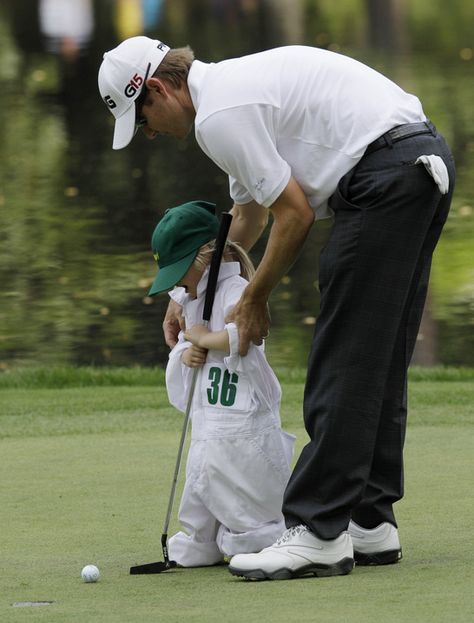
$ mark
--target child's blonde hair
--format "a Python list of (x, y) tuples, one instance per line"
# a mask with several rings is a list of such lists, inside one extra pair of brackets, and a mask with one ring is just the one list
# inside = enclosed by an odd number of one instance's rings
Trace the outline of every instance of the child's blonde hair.
[[(229, 240), (227, 240), (223, 256), (223, 261), (236, 261), (240, 263), (241, 276), (250, 282), (255, 272), (255, 269), (251, 260), (248, 255), (239, 243)], [(194, 267), (202, 273), (205, 269), (210, 263), (213, 252), (215, 248), (215, 240), (213, 240), (201, 247), (194, 261)]]

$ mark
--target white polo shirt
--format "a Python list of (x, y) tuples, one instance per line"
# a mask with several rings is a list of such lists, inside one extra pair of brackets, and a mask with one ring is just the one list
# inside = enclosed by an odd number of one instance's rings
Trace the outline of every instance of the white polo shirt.
[(187, 82), (196, 112), (195, 133), (201, 149), (229, 176), (231, 197), (236, 204), (244, 204), (253, 200), (268, 208), (279, 196), (293, 176), (301, 186), (318, 219), (330, 216), (326, 201), (334, 192), (341, 177), (357, 164), (369, 144), (388, 130), (401, 124), (426, 120), (419, 100), (376, 71), (348, 57), (316, 48), (301, 46), (288, 46), (213, 64), (193, 61)]

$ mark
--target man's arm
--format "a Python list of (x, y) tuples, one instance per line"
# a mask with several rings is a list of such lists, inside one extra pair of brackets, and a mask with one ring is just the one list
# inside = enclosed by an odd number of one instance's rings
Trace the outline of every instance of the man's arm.
[(179, 331), (185, 329), (184, 318), (182, 314), (182, 307), (173, 300), (170, 300), (162, 326), (166, 344), (172, 349), (177, 344)]
[(243, 293), (241, 298), (232, 312), (226, 319), (227, 322), (233, 321), (237, 324), (239, 333), (239, 351), (240, 355), (246, 355), (250, 342), (260, 345), (268, 333), (270, 322), (268, 311), (268, 300), (272, 290), (276, 286), (295, 260), (300, 251), (314, 221), (314, 213), (309, 204), (303, 191), (294, 178), (290, 178), (288, 185), (271, 207), (273, 222), (264, 255), (252, 280)]
[[(247, 252), (253, 246), (260, 236), (268, 223), (268, 209), (253, 201), (246, 204), (234, 205), (230, 212), (233, 216), (228, 238), (239, 243)], [(178, 304), (171, 300), (168, 306), (163, 324), (163, 331), (166, 343), (171, 349), (175, 346), (177, 342), (179, 330), (184, 328), (184, 321), (181, 314), (181, 308)]]
[(268, 209), (254, 201), (244, 204), (235, 204), (230, 211), (233, 217), (229, 233), (229, 239), (240, 244), (248, 252), (254, 245), (263, 232), (268, 222)]

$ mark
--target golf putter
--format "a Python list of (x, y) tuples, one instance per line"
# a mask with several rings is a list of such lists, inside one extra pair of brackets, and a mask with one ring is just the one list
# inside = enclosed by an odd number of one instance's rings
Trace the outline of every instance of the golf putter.
[[(178, 563), (169, 559), (168, 548), (168, 530), (170, 522), (182, 457), (190, 416), (191, 409), (199, 368), (194, 368), (188, 396), (187, 405), (181, 435), (168, 505), (161, 538), (163, 561), (144, 564), (130, 567), (130, 574), (157, 574), (176, 567)], [(203, 322), (206, 327), (211, 316), (215, 295), (219, 269), (233, 215), (224, 211), (221, 216), (220, 224), (216, 239), (216, 245), (211, 259), (203, 313)]]

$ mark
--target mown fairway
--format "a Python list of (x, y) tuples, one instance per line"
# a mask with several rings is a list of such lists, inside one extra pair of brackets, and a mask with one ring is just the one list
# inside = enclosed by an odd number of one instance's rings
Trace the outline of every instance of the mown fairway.
[[(357, 568), (347, 577), (259, 583), (247, 582), (231, 577), (225, 567), (174, 571), (155, 576), (128, 576), (129, 565), (162, 559), (160, 538), (181, 426), (181, 415), (168, 406), (161, 372), (128, 370), (107, 372), (57, 370), (0, 376), (0, 462), (1, 476), (0, 621), (95, 622), (141, 622), (145, 621), (188, 622), (367, 622), (471, 622), (474, 618), (474, 530), (473, 473), (474, 371), (412, 372), (410, 391), (411, 412), (406, 448), (406, 496), (397, 509), (405, 559), (398, 565), (376, 568)], [(285, 428), (297, 435), (299, 450), (305, 441), (300, 408), (303, 373), (282, 371), (280, 375), (284, 393), (282, 417)], [(80, 578), (80, 569), (89, 562), (99, 566), (102, 576), (98, 584), (84, 584)], [(53, 600), (53, 605), (22, 608), (11, 606), (17, 602)]]

